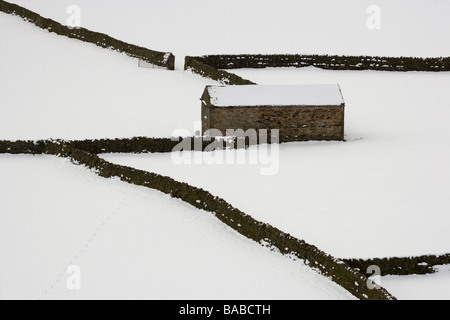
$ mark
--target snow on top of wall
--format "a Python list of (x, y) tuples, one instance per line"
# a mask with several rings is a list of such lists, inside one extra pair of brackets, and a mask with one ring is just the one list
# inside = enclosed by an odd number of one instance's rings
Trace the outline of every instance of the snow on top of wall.
[(211, 86), (207, 88), (210, 96), (212, 105), (218, 107), (260, 106), (338, 106), (343, 104), (344, 102), (339, 85), (335, 84), (327, 85), (253, 85), (231, 86)]

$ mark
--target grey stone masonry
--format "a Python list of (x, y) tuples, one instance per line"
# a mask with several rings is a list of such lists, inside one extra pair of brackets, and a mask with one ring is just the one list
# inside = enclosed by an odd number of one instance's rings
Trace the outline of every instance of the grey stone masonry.
[[(286, 105), (295, 102), (295, 96), (292, 100), (280, 98), (280, 105), (276, 105), (276, 100), (271, 96), (271, 105), (252, 105), (252, 99), (231, 97), (227, 97), (219, 101), (220, 95), (214, 96), (214, 86), (207, 86), (201, 99), (202, 103), (202, 125), (203, 135), (209, 129), (216, 129), (221, 131), (224, 136), (227, 129), (242, 129), (246, 131), (250, 129), (265, 129), (269, 130), (278, 129), (280, 134), (280, 142), (320, 140), (331, 140), (344, 141), (344, 116), (345, 104), (339, 89), (340, 100), (333, 101), (325, 99), (327, 104), (321, 105), (321, 99), (310, 99), (312, 105), (298, 104)], [(237, 93), (241, 94), (248, 90), (241, 91), (231, 90), (228, 94)], [(249, 102), (249, 105), (238, 105), (240, 100)], [(314, 94), (318, 94), (320, 98), (320, 90), (316, 85)], [(259, 104), (263, 98), (254, 99)], [(264, 86), (266, 90), (273, 86)], [(288, 89), (295, 91), (295, 86)], [(303, 103), (300, 94), (299, 101)], [(241, 86), (245, 87), (257, 87), (255, 86)], [(305, 88), (299, 91), (305, 92)], [(253, 90), (256, 94), (258, 90)], [(227, 102), (231, 103), (228, 107)]]

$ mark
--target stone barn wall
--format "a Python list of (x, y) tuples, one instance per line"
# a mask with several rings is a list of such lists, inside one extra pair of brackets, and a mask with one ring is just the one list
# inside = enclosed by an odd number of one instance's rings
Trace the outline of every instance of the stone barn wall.
[(202, 108), (202, 118), (203, 132), (211, 128), (220, 130), (224, 135), (227, 129), (242, 129), (245, 131), (249, 129), (280, 129), (280, 142), (297, 141), (322, 140), (344, 140), (344, 105), (340, 106), (312, 106), (250, 107), (216, 107), (203, 103)]

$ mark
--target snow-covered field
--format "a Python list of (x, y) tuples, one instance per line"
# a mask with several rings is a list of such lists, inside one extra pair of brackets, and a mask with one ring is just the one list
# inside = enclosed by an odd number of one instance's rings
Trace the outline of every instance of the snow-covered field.
[(393, 294), (405, 300), (450, 300), (450, 268), (447, 266), (438, 267), (438, 274), (428, 275), (392, 276), (386, 276), (381, 279), (381, 285), (388, 289)]
[[(450, 32), (450, 1), (378, 1), (382, 11), (382, 30), (370, 31), (365, 26), (367, 1), (224, 1), (195, 1), (122, 1), (78, 0), (83, 26), (155, 50), (173, 51), (177, 58), (177, 70), (137, 68), (137, 61), (123, 55), (42, 31), (18, 18), (0, 13), (0, 139), (90, 138), (146, 136), (170, 136), (177, 129), (191, 130), (200, 117), (200, 94), (211, 81), (181, 70), (184, 55), (218, 53), (309, 53), (429, 56), (450, 56), (450, 43), (444, 40)], [(110, 161), (164, 174), (206, 189), (259, 220), (267, 222), (313, 244), (335, 256), (357, 258), (449, 253), (450, 249), (450, 149), (450, 73), (409, 73), (330, 71), (306, 69), (235, 70), (238, 75), (261, 84), (340, 84), (346, 104), (346, 142), (316, 142), (283, 144), (280, 148), (278, 175), (261, 176), (258, 165), (174, 165), (169, 154), (131, 155), (104, 155)], [(0, 298), (163, 298), (260, 299), (351, 299), (346, 292), (304, 266), (269, 251), (239, 236), (209, 215), (153, 191), (102, 178), (58, 158), (0, 155)], [(450, 278), (446, 270), (426, 277), (385, 277), (382, 284), (399, 298), (450, 298)], [(73, 1), (14, 1), (19, 4), (65, 24), (67, 17), (66, 9)], [(82, 291), (67, 291), (65, 270), (70, 263), (82, 267)]]
[(199, 95), (207, 84), (215, 83), (180, 71), (170, 72), (164, 69), (137, 68), (138, 61), (112, 51), (45, 32), (28, 23), (22, 22), (19, 18), (0, 13), (0, 42), (1, 52), (0, 71), (0, 85), (2, 89), (0, 97), (1, 112), (0, 121), (0, 139), (46, 139), (52, 137), (71, 139), (80, 139), (110, 137), (157, 136), (170, 136), (173, 130), (199, 119), (201, 114), (198, 107)]
[[(450, 44), (446, 39), (450, 25), (448, 15), (450, 4), (448, 0), (301, 0), (199, 0), (189, 1), (181, 0), (151, 1), (133, 0), (9, 0), (65, 24), (68, 17), (66, 11), (69, 5), (79, 5), (82, 14), (81, 22), (84, 27), (101, 32), (105, 32), (112, 36), (135, 44), (162, 51), (171, 51), (177, 56), (178, 66), (182, 67), (184, 55), (260, 53), (362, 54), (371, 55), (410, 56), (450, 56)], [(375, 31), (367, 29), (367, 8), (372, 5), (378, 5), (381, 10), (381, 29)]]
[(447, 253), (450, 240), (450, 166), (450, 151), (448, 147), (450, 139), (450, 92), (446, 89), (450, 83), (450, 74), (393, 74), (381, 72), (347, 72), (289, 69), (285, 70), (236, 71), (260, 83), (276, 83), (281, 81), (292, 83), (341, 83), (346, 106), (346, 142), (315, 142), (282, 144), (280, 148), (278, 173), (272, 176), (260, 176), (261, 165), (178, 165), (172, 162), (170, 154), (120, 155), (106, 155), (107, 160), (167, 175), (211, 191), (258, 219), (270, 223), (311, 243), (316, 244), (325, 251), (342, 258), (359, 257), (363, 258)]
[[(239, 235), (208, 213), (200, 211), (182, 202), (148, 189), (101, 178), (83, 168), (72, 165), (70, 161), (48, 156), (1, 156), (0, 172), (2, 207), (0, 214), (0, 298), (51, 299), (207, 299), (348, 299), (352, 296), (331, 281), (320, 276), (300, 262), (283, 257)], [(73, 264), (81, 268), (81, 290), (67, 290), (66, 283), (69, 276), (65, 270)]]

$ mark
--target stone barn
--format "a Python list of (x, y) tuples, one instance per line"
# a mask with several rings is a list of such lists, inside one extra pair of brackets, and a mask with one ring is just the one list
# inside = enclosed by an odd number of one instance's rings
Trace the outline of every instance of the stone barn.
[(345, 105), (339, 85), (290, 85), (286, 86), (274, 85), (243, 85), (241, 86), (207, 86), (201, 99), (202, 105), (202, 126), (203, 134), (209, 129), (215, 129), (220, 130), (224, 136), (227, 129), (242, 129), (246, 131), (250, 129), (279, 129), (280, 137), (280, 142), (319, 140), (344, 140), (344, 111)]

